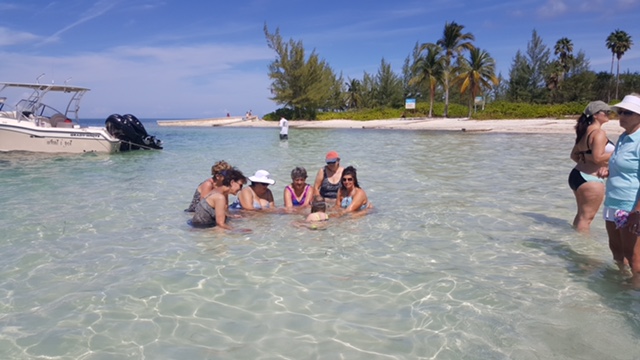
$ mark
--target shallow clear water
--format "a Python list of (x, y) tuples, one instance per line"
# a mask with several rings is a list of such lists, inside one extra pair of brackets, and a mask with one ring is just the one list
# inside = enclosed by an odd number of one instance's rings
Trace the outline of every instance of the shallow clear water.
[[(149, 123), (147, 130), (165, 142), (165, 151), (110, 155), (58, 155), (0, 154), (0, 230), (0, 358), (13, 359), (217, 359), (221, 358), (262, 359), (288, 358), (343, 359), (632, 359), (640, 344), (640, 296), (615, 272), (607, 247), (603, 221), (597, 217), (590, 238), (578, 235), (568, 225), (575, 213), (574, 199), (566, 183), (572, 136), (354, 130), (290, 130), (289, 142), (278, 141), (278, 129), (191, 128), (161, 128)], [(213, 162), (224, 158), (248, 175), (261, 168), (269, 170), (278, 181), (272, 188), (279, 206), (293, 166), (306, 166), (311, 181), (329, 149), (340, 152), (343, 166), (355, 165), (360, 182), (377, 209), (366, 217), (333, 219), (326, 231), (313, 231), (292, 226), (303, 215), (263, 214), (232, 221), (234, 226), (253, 229), (251, 234), (224, 234), (208, 229), (192, 229), (185, 223), (190, 217), (183, 213), (198, 183), (207, 177)]]

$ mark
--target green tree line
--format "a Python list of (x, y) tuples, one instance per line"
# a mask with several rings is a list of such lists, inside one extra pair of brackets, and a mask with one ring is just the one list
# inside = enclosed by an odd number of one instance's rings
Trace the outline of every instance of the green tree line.
[[(265, 23), (263, 28), (268, 47), (276, 52), (276, 59), (268, 65), (268, 75), (271, 81), (271, 99), (281, 107), (264, 118), (275, 119), (284, 116), (290, 119), (317, 119), (319, 114), (336, 113), (345, 118), (344, 112), (374, 112), (378, 117), (403, 115), (405, 98), (415, 98), (421, 103), (428, 103), (428, 108), (422, 104), (416, 114), (427, 116), (473, 116), (476, 109), (475, 98), (480, 97), (501, 109), (526, 108), (536, 104), (550, 105), (552, 114), (558, 111), (574, 111), (583, 103), (595, 100), (610, 102), (624, 94), (640, 90), (640, 73), (620, 73), (620, 63), (623, 56), (633, 45), (632, 37), (618, 28), (606, 38), (604, 44), (612, 53), (611, 72), (596, 72), (590, 70), (589, 60), (582, 50), (575, 52), (572, 41), (566, 37), (557, 40), (553, 48), (548, 47), (534, 29), (525, 51), (518, 50), (513, 58), (507, 79), (496, 73), (495, 61), (489, 52), (474, 45), (475, 36), (462, 25), (455, 22), (446, 22), (440, 38), (432, 42), (417, 43), (405, 60), (400, 74), (396, 74), (389, 63), (382, 58), (377, 73), (371, 74), (365, 71), (360, 79), (344, 78), (342, 73), (338, 74), (314, 50), (307, 54), (301, 40), (283, 40), (278, 28), (272, 34)], [(575, 106), (552, 106), (571, 103)], [(617, 63), (615, 75), (613, 63)]]

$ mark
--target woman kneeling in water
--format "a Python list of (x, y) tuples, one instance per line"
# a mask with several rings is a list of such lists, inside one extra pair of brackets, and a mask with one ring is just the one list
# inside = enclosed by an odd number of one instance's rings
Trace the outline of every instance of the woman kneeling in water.
[(234, 229), (226, 223), (227, 213), (227, 200), (229, 194), (236, 195), (242, 188), (246, 180), (245, 176), (238, 170), (234, 169), (225, 170), (220, 173), (224, 178), (221, 185), (213, 189), (208, 196), (201, 200), (195, 207), (195, 213), (189, 224), (195, 227), (209, 227), (216, 226), (229, 230)]
[(343, 170), (341, 178), (341, 187), (339, 190), (337, 195), (336, 208), (341, 208), (343, 213), (357, 212), (372, 207), (371, 203), (368, 202), (368, 198), (365, 191), (359, 186), (356, 169), (352, 166), (349, 166)]

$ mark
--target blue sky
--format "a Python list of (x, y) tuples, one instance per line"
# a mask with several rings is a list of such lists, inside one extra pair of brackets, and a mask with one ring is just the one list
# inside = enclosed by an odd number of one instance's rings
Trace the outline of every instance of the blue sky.
[(610, 71), (611, 54), (605, 46), (605, 38), (617, 28), (631, 34), (635, 46), (622, 58), (621, 71), (640, 71), (640, 0), (510, 0), (352, 1), (256, 0), (252, 1), (190, 0), (60, 0), (56, 1), (28, 0), (0, 1), (0, 81), (33, 82), (42, 73), (46, 74), (40, 81), (60, 83), (71, 77), (70, 84), (92, 88), (82, 102), (81, 117), (104, 118), (113, 113), (131, 113), (141, 118), (165, 119), (218, 117), (227, 114), (242, 115), (249, 109), (260, 116), (279, 107), (269, 99), (268, 64), (275, 59), (275, 53), (267, 47), (262, 27), (266, 22), (272, 33), (278, 27), (283, 38), (302, 41), (308, 52), (315, 50), (338, 74), (342, 72), (344, 78), (361, 78), (364, 72), (375, 74), (383, 57), (397, 74), (416, 43), (434, 42), (441, 36), (445, 21), (456, 21), (476, 36), (475, 45), (488, 51), (497, 62), (497, 69), (506, 77), (517, 49), (524, 51), (534, 28), (551, 50), (558, 38), (567, 37), (573, 41), (575, 51), (584, 50), (594, 71)]

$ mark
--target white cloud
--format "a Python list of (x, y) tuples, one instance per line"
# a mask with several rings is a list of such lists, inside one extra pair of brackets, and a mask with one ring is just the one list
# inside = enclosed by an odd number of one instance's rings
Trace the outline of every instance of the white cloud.
[(562, 15), (566, 13), (568, 9), (568, 7), (563, 0), (548, 0), (547, 3), (540, 7), (539, 7), (537, 12), (540, 17), (545, 18), (554, 18)]
[(71, 84), (93, 89), (83, 98), (81, 117), (101, 118), (113, 113), (131, 113), (141, 118), (218, 117), (229, 112), (233, 115), (241, 115), (249, 109), (260, 115), (274, 110), (276, 106), (268, 99), (270, 82), (267, 75), (267, 63), (274, 58), (273, 52), (264, 46), (210, 46), (161, 48), (151, 47), (118, 47), (99, 53), (71, 54), (65, 57), (34, 56), (0, 53), (0, 60), (3, 64), (0, 73), (1, 81), (33, 82), (40, 73), (48, 74), (40, 81), (61, 83), (68, 78), (72, 78)]
[(38, 39), (38, 36), (30, 33), (18, 31), (14, 31), (8, 28), (0, 27), (0, 46), (6, 46), (19, 44), (31, 42)]

